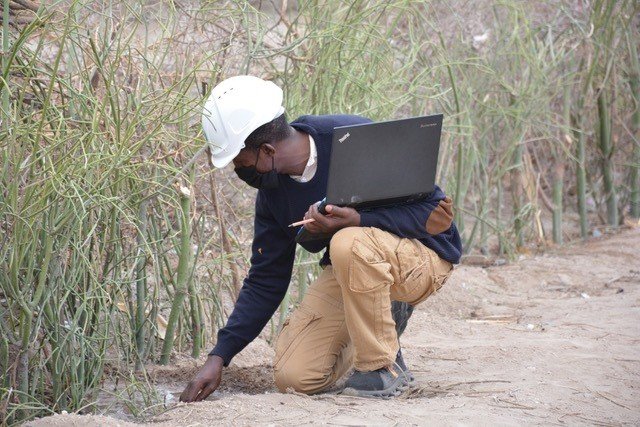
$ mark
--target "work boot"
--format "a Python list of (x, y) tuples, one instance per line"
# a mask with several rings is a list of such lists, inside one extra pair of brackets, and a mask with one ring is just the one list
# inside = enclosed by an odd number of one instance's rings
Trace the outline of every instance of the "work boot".
[(415, 379), (414, 375), (412, 373), (407, 367), (404, 361), (402, 354), (402, 350), (400, 349), (399, 348), (396, 358), (395, 362), (399, 368), (403, 371), (409, 383), (413, 383)]
[(401, 371), (394, 366), (389, 367), (384, 367), (374, 371), (355, 371), (346, 382), (345, 388), (341, 393), (345, 395), (363, 397), (390, 397), (397, 396), (408, 387), (408, 382), (405, 373)]
[(391, 304), (391, 310), (398, 338), (400, 337), (406, 328), (409, 319), (413, 313), (414, 307), (406, 302), (392, 301)]
[[(391, 310), (398, 338), (398, 340), (404, 331), (413, 312), (414, 308), (413, 306), (405, 302), (395, 301), (391, 301)], [(409, 382), (413, 382), (415, 379), (414, 375), (407, 368), (402, 355), (401, 349), (399, 349), (396, 358), (396, 362), (408, 378)]]

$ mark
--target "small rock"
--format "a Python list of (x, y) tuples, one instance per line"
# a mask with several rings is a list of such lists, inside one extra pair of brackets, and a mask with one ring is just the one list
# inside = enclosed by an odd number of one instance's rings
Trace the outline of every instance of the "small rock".
[(533, 330), (535, 327), (535, 325), (531, 324), (527, 324), (526, 327), (529, 330)]
[(172, 393), (167, 391), (165, 395), (164, 396), (164, 406), (167, 407), (168, 407), (176, 403), (176, 401), (175, 397)]

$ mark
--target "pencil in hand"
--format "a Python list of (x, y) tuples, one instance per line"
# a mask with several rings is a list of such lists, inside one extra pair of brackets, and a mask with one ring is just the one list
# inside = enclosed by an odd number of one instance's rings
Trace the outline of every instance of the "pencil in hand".
[(313, 222), (316, 220), (312, 218), (311, 218), (309, 219), (308, 219), (292, 223), (287, 227), (294, 227), (302, 225)]

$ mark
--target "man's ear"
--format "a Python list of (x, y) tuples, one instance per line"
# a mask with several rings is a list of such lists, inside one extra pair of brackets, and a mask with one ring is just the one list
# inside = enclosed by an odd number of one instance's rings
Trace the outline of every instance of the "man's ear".
[(273, 157), (276, 151), (275, 147), (271, 144), (269, 143), (265, 143), (260, 146), (260, 148), (263, 153), (271, 157)]

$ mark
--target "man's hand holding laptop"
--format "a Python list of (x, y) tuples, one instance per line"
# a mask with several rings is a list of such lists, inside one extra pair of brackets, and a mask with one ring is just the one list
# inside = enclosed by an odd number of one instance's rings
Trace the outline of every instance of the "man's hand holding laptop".
[(343, 228), (360, 225), (360, 215), (355, 209), (347, 207), (340, 207), (333, 205), (327, 205), (325, 208), (327, 215), (320, 213), (318, 209), (320, 202), (310, 205), (309, 210), (304, 215), (304, 220), (313, 219), (314, 221), (304, 224), (304, 226), (309, 233), (316, 234), (325, 234), (334, 233)]

